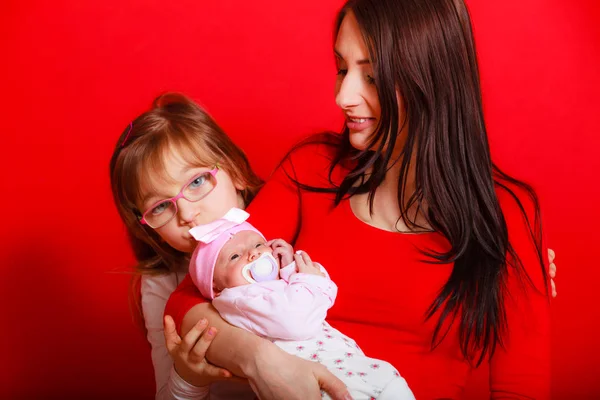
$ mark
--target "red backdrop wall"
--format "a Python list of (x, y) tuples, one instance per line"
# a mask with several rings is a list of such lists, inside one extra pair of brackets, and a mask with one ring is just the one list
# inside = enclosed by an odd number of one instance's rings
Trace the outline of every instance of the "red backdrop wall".
[[(108, 161), (117, 137), (134, 115), (144, 110), (158, 92), (180, 90), (199, 100), (248, 154), (256, 170), (265, 178), (285, 149), (300, 137), (324, 129), (339, 129), (342, 121), (333, 99), (334, 67), (331, 52), (331, 25), (342, 0), (276, 1), (127, 1), (82, 2), (58, 0), (51, 2), (5, 0), (0, 18), (1, 168), (0, 298), (2, 325), (0, 332), (0, 398), (151, 398), (154, 388), (148, 346), (132, 322), (127, 305), (127, 268), (134, 261), (109, 193)], [(600, 284), (597, 255), (600, 158), (597, 154), (600, 29), (597, 24), (600, 12), (594, 1), (512, 0), (497, 1), (470, 0), (479, 54), (486, 114), (495, 160), (510, 172), (533, 183), (540, 193), (548, 242), (557, 250), (559, 298), (553, 302), (553, 386), (555, 399), (600, 398), (598, 379), (600, 315), (596, 302)], [(469, 392), (476, 397), (485, 384), (480, 371)]]

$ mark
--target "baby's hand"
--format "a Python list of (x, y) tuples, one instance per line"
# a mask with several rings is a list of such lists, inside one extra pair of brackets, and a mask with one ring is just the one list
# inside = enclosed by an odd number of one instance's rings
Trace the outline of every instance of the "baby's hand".
[(267, 242), (267, 246), (271, 247), (273, 251), (273, 256), (280, 261), (282, 267), (289, 265), (294, 259), (294, 254), (293, 247), (288, 243), (282, 239), (275, 239)]
[(316, 263), (313, 263), (309, 256), (306, 252), (301, 251), (297, 251), (294, 255), (294, 259), (296, 263), (299, 272), (302, 273), (317, 275), (322, 276), (326, 276), (321, 271), (319, 267)]

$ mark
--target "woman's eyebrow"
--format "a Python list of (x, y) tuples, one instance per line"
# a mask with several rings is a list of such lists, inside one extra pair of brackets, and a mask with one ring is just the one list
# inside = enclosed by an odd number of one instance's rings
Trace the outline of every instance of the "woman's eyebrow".
[[(361, 59), (356, 62), (356, 64), (361, 65), (371, 64), (371, 63), (370, 59)], [(334, 49), (334, 52), (337, 57), (343, 60), (344, 60), (344, 58), (339, 52), (337, 49)]]

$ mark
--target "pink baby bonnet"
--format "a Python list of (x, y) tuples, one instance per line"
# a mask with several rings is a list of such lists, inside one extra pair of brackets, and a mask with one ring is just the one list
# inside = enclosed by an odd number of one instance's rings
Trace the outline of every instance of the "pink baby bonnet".
[(224, 217), (211, 223), (195, 227), (190, 230), (190, 234), (199, 242), (191, 257), (189, 271), (192, 280), (203, 296), (208, 299), (214, 299), (213, 284), (214, 270), (217, 258), (221, 250), (228, 240), (235, 234), (241, 231), (252, 230), (264, 237), (259, 231), (246, 221), (250, 215), (246, 212), (237, 208), (231, 208)]

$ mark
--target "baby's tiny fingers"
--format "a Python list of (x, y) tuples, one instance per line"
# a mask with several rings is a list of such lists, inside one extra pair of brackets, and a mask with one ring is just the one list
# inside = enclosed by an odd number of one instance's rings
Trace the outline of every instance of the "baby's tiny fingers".
[(554, 299), (557, 295), (557, 293), (555, 284), (554, 280), (551, 280), (552, 296)]
[(307, 252), (302, 251), (301, 253), (301, 257), (302, 257), (306, 265), (312, 266), (312, 261), (310, 257)]
[(298, 268), (300, 271), (305, 268), (306, 268), (306, 265), (303, 257), (301, 252), (296, 252), (294, 255), (294, 259)]
[(549, 268), (549, 274), (551, 278), (555, 278), (556, 277), (556, 273), (557, 269), (555, 264), (554, 263), (550, 263)]

